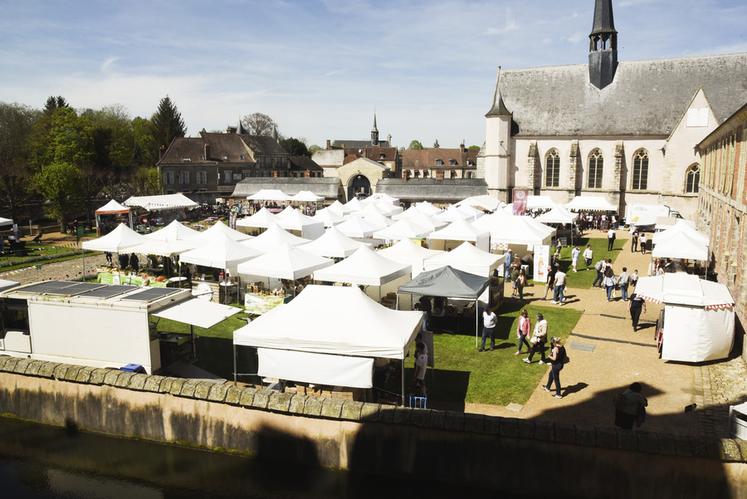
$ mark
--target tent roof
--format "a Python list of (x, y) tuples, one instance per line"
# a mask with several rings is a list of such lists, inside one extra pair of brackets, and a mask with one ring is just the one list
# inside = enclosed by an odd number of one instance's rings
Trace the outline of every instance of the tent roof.
[(198, 237), (194, 239), (199, 243), (205, 240), (212, 238), (213, 234), (218, 233), (223, 234), (235, 241), (243, 241), (251, 238), (252, 236), (243, 233), (229, 227), (219, 220), (206, 230), (200, 233)]
[(548, 223), (559, 223), (564, 224), (573, 223), (577, 219), (577, 215), (560, 206), (555, 206), (548, 212), (542, 214), (533, 219), (543, 224)]
[(433, 216), (439, 214), (444, 210), (435, 206), (428, 201), (416, 202), (414, 206), (417, 210), (428, 216)]
[(246, 247), (259, 251), (263, 253), (271, 251), (282, 245), (297, 246), (309, 242), (309, 240), (297, 236), (291, 233), (277, 225), (271, 225), (268, 229), (258, 236), (254, 238), (244, 241), (241, 244)]
[(570, 211), (617, 211), (618, 208), (609, 202), (606, 198), (598, 196), (591, 196), (584, 195), (580, 196), (576, 196), (572, 201), (564, 206)]
[(409, 219), (402, 219), (387, 227), (374, 233), (373, 236), (378, 239), (389, 240), (401, 240), (413, 238), (422, 238), (427, 236), (433, 229), (420, 225)]
[(405, 293), (452, 298), (477, 299), (489, 284), (489, 278), (483, 277), (446, 266), (421, 273), (408, 283), (399, 288), (399, 292)]
[(213, 268), (226, 269), (236, 266), (237, 264), (260, 255), (259, 251), (248, 247), (235, 241), (225, 233), (218, 232), (214, 232), (207, 237), (199, 240), (199, 246), (180, 255), (180, 261), (183, 263), (189, 263)]
[(132, 196), (123, 203), (130, 207), (137, 206), (149, 211), (153, 211), (184, 208), (193, 208), (199, 205), (181, 193), (171, 194), (148, 196)]
[(344, 208), (343, 210), (344, 205), (338, 200), (336, 200), (333, 202), (328, 206), (326, 208), (332, 211), (336, 214), (342, 216), (344, 213)]
[(373, 220), (365, 219), (359, 215), (355, 214), (355, 215), (348, 216), (346, 220), (335, 227), (339, 231), (349, 237), (360, 238), (369, 238), (373, 233), (386, 227), (386, 225)]
[(313, 271), (333, 265), (334, 261), (286, 244), (282, 245), (263, 255), (240, 264), (237, 268), (239, 274), (244, 275), (258, 276), (294, 280), (310, 275)]
[(640, 278), (634, 292), (646, 300), (658, 303), (700, 306), (709, 309), (721, 309), (734, 307), (735, 302), (726, 286), (722, 284), (710, 281), (702, 280), (698, 276), (684, 273), (671, 273), (659, 276), (645, 277)]
[(438, 214), (433, 217), (436, 219), (445, 222), (452, 222), (460, 220), (468, 220), (473, 221), (475, 217), (474, 213), (469, 213), (465, 211), (454, 205), (451, 205), (445, 210)]
[(94, 212), (97, 214), (109, 214), (128, 213), (130, 210), (130, 208), (119, 203), (116, 200), (112, 199)]
[(558, 205), (548, 196), (538, 195), (528, 195), (526, 209), (553, 209)]
[(259, 211), (249, 216), (238, 219), (236, 223), (236, 227), (262, 228), (266, 228), (276, 223), (276, 215), (269, 211), (266, 207), (262, 207)]
[(377, 253), (365, 245), (354, 252), (351, 256), (332, 266), (317, 271), (313, 273), (314, 280), (331, 282), (348, 283), (359, 285), (367, 285), (380, 286), (397, 278), (411, 273), (411, 265), (391, 260)]
[(546, 239), (555, 233), (555, 229), (545, 225), (538, 221), (528, 216), (520, 216), (497, 212), (483, 217), (472, 223), (476, 227), (490, 232), (491, 244), (496, 243), (521, 244), (533, 245), (540, 244)]
[(364, 206), (360, 200), (356, 196), (347, 202), (342, 206), (343, 213), (347, 214), (355, 212), (362, 210)]
[(328, 286), (309, 285), (289, 303), (275, 308), (234, 332), (234, 344), (239, 345), (337, 355), (402, 359), (406, 347), (419, 330), (422, 317), (421, 312), (391, 310), (377, 303), (356, 287)]
[(171, 307), (161, 310), (153, 314), (154, 316), (192, 325), (204, 328), (210, 328), (241, 311), (240, 308), (215, 303), (208, 301), (196, 299), (192, 299), (180, 303)]
[(393, 216), (392, 219), (397, 220), (408, 219), (422, 226), (430, 228), (432, 231), (446, 226), (449, 222), (438, 220), (431, 216), (425, 214), (412, 205), (402, 213)]
[(13, 224), (13, 220), (8, 218), (0, 217), (0, 227), (12, 225)]
[(146, 241), (144, 237), (131, 229), (127, 225), (120, 223), (116, 228), (104, 236), (91, 240), (82, 242), (82, 248), (85, 250), (116, 253), (125, 252), (130, 252), (132, 248)]
[(428, 237), (428, 239), (450, 240), (457, 241), (470, 241), (475, 242), (484, 237), (488, 237), (488, 232), (478, 228), (471, 223), (465, 220), (456, 220), (444, 228), (433, 232)]
[(386, 193), (381, 192), (377, 192), (368, 197), (363, 201), (364, 203), (369, 202), (378, 202), (382, 201), (393, 205), (399, 203), (399, 198), (394, 197)]
[(147, 255), (157, 255), (170, 257), (195, 248), (197, 244), (195, 241), (173, 240), (169, 240), (165, 241), (156, 239), (150, 239), (144, 238), (142, 243), (129, 249), (129, 252)]
[(678, 232), (666, 238), (659, 238), (656, 243), (652, 252), (652, 256), (656, 258), (664, 258), (685, 259), (703, 261), (708, 261), (709, 255), (708, 244), (702, 240), (688, 233), (682, 232)]
[(277, 225), (287, 230), (302, 230), (307, 227), (314, 226), (321, 226), (324, 222), (315, 219), (302, 213), (298, 210), (289, 206), (276, 216)]
[(707, 245), (710, 240), (709, 236), (702, 233), (695, 229), (691, 222), (684, 220), (678, 220), (674, 225), (667, 229), (653, 234), (653, 243), (658, 244), (679, 234), (686, 234), (695, 240), (699, 241)]
[(278, 189), (262, 189), (257, 192), (247, 197), (248, 200), (263, 201), (287, 201), (292, 198), (286, 194), (282, 191)]
[(166, 226), (152, 233), (145, 235), (144, 237), (149, 240), (160, 241), (187, 241), (192, 240), (200, 236), (201, 233), (184, 225), (177, 220), (174, 220)]
[(500, 206), (500, 201), (496, 198), (490, 195), (479, 195), (466, 198), (455, 204), (460, 205), (466, 205), (481, 209), (488, 211), (494, 211)]
[(323, 201), (325, 197), (318, 196), (310, 191), (306, 190), (302, 190), (290, 198), (294, 201), (303, 202), (314, 202)]
[(503, 261), (503, 256), (490, 253), (477, 248), (469, 242), (465, 242), (451, 251), (442, 253), (424, 261), (424, 267), (427, 270), (448, 266), (473, 274), (488, 277), (492, 272)]
[(352, 254), (361, 247), (368, 246), (366, 244), (343, 235), (335, 226), (327, 229), (323, 235), (309, 243), (302, 246), (302, 250), (321, 256), (336, 258), (344, 258)]
[(416, 263), (422, 264), (422, 261), (445, 252), (442, 251), (429, 249), (419, 245), (408, 239), (403, 239), (391, 246), (377, 251), (381, 255), (389, 259), (403, 263), (413, 264)]
[(323, 208), (316, 211), (315, 215), (311, 218), (317, 221), (321, 222), (327, 227), (331, 227), (344, 220), (342, 215), (332, 209), (328, 208)]

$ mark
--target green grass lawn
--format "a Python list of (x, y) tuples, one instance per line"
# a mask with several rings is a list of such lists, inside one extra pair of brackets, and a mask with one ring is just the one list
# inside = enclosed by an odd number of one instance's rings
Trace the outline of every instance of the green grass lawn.
[[(477, 353), (474, 336), (435, 333), (434, 338), (434, 350), (435, 368), (429, 372), (426, 379), (431, 407), (461, 410), (464, 406), (464, 402), (499, 405), (505, 405), (511, 402), (522, 404), (526, 402), (542, 377), (546, 375), (546, 367), (535, 363), (528, 365), (522, 361), (525, 355), (515, 356), (517, 318), (521, 309), (515, 301), (507, 300), (499, 313), (496, 331), (496, 350)], [(543, 313), (549, 324), (548, 336), (568, 337), (583, 312), (569, 308), (537, 306), (531, 304), (526, 306), (531, 318), (533, 327), (538, 312)], [(413, 372), (408, 372), (408, 380), (412, 380)], [(412, 359), (407, 365), (412, 367)]]
[[(0, 257), (0, 270), (7, 271), (34, 265), (40, 265), (73, 259), (83, 257), (83, 252), (78, 249), (67, 247), (57, 246), (53, 244), (40, 243), (42, 244), (26, 242), (27, 256), (4, 256)], [(87, 255), (92, 252), (86, 252)]]
[[(577, 267), (578, 271), (574, 273), (571, 268), (571, 251), (573, 247), (569, 246), (562, 248), (560, 263), (561, 267), (567, 274), (567, 287), (574, 288), (590, 288), (594, 280), (596, 273), (593, 266), (602, 258), (606, 259), (609, 258), (614, 262), (622, 250), (627, 239), (616, 238), (612, 252), (607, 251), (607, 238), (581, 238), (574, 241), (581, 251), (579, 258)], [(584, 262), (583, 256), (583, 252), (587, 244), (590, 244), (593, 252), (593, 259), (591, 268), (587, 269)], [(621, 269), (615, 269), (618, 274)]]

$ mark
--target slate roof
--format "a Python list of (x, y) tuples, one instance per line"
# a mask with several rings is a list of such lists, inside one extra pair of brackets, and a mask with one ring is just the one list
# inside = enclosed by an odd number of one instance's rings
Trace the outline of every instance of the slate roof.
[(239, 136), (257, 153), (268, 155), (285, 155), (287, 153), (273, 136), (256, 136), (245, 134)]
[(244, 179), (237, 183), (231, 196), (234, 197), (244, 198), (263, 189), (278, 189), (289, 195), (293, 195), (303, 190), (307, 190), (319, 196), (323, 196), (327, 199), (338, 199), (341, 187), (340, 180), (334, 177), (310, 177), (306, 178), (286, 177), (250, 177)]
[(363, 149), (363, 156), (370, 159), (377, 161), (395, 161), (397, 156), (398, 152), (397, 148), (392, 147), (369, 146)]
[[(409, 149), (402, 151), (402, 169), (444, 168), (475, 168), (476, 164), (477, 151), (465, 151), (460, 148), (428, 148), (420, 150), (413, 150)], [(443, 161), (443, 165), (437, 165), (435, 161), (439, 160)], [(456, 160), (456, 165), (450, 165), (450, 160)], [(472, 166), (467, 166), (468, 159), (472, 162)]]
[[(369, 147), (374, 147), (370, 139), (368, 140), (331, 140), (331, 147), (335, 148), (354, 149), (363, 149)], [(379, 140), (379, 147), (389, 147), (390, 145), (387, 140)]]
[(492, 108), (488, 115), (499, 109), (501, 97), (512, 114), (519, 136), (564, 136), (591, 135), (668, 136), (685, 112), (691, 100), (699, 89), (703, 90), (720, 124), (747, 101), (747, 53), (738, 54), (628, 62), (620, 62), (613, 82), (600, 91), (590, 83), (587, 64), (501, 71)]
[[(252, 164), (256, 163), (255, 155), (288, 155), (272, 137), (264, 137), (226, 133), (215, 133), (201, 132), (199, 137), (179, 137), (174, 139), (158, 164), (200, 164), (235, 163)], [(208, 155), (205, 159), (204, 145), (208, 145)]]
[(296, 170), (302, 170), (315, 171), (322, 172), (323, 170), (317, 163), (307, 156), (290, 156), (291, 169)]
[(441, 180), (429, 178), (425, 179), (414, 179), (384, 178), (378, 181), (376, 188), (376, 193), (385, 193), (405, 201), (422, 201), (427, 200), (433, 202), (456, 202), (471, 196), (487, 195), (487, 185), (484, 179), (447, 179)]

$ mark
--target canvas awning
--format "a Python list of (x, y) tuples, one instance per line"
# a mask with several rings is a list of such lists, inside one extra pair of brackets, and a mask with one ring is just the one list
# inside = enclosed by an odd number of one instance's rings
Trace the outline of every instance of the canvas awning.
[(324, 231), (324, 223), (317, 220), (300, 212), (300, 211), (289, 206), (276, 216), (277, 224), (284, 229), (288, 230), (305, 231), (314, 232), (320, 234)]
[(353, 238), (370, 238), (373, 234), (373, 233), (386, 227), (386, 225), (365, 219), (359, 215), (350, 215), (345, 221), (335, 226), (335, 229), (347, 236)]
[(447, 226), (428, 235), (428, 240), (436, 239), (440, 240), (463, 241), (473, 242), (479, 244), (490, 236), (488, 231), (482, 229), (465, 220), (456, 220)]
[(116, 200), (112, 199), (101, 207), (96, 210), (95, 213), (97, 215), (120, 214), (125, 214), (130, 212), (130, 208), (119, 203)]
[(380, 286), (400, 277), (411, 273), (411, 266), (385, 258), (365, 245), (344, 260), (332, 266), (314, 272), (313, 276), (314, 280), (319, 281), (360, 285)]
[(213, 302), (197, 299), (190, 299), (152, 314), (153, 316), (191, 325), (203, 328), (210, 328), (241, 311), (241, 309), (236, 307), (218, 304)]
[(671, 238), (683, 233), (688, 235), (693, 239), (708, 245), (710, 241), (710, 239), (708, 235), (702, 233), (695, 228), (691, 222), (684, 220), (678, 220), (673, 226), (665, 230), (659, 232), (655, 232), (652, 239), (654, 244), (657, 244)]
[(725, 285), (715, 282), (704, 280), (695, 275), (683, 273), (672, 273), (659, 276), (641, 277), (635, 288), (635, 293), (646, 300), (658, 303), (698, 306), (708, 309), (723, 309), (732, 308), (735, 302), (728, 289)]
[(148, 196), (132, 196), (125, 201), (124, 205), (131, 207), (140, 207), (148, 211), (154, 211), (197, 207), (199, 205), (181, 193), (171, 194)]
[(155, 255), (169, 257), (176, 255), (195, 248), (196, 243), (192, 241), (166, 241), (144, 238), (144, 241), (140, 244), (128, 250), (128, 252), (136, 253), (146, 255)]
[(545, 209), (549, 210), (554, 208), (558, 205), (548, 196), (536, 195), (529, 195), (527, 198), (526, 208), (531, 210), (536, 209)]
[(135, 247), (147, 241), (143, 236), (134, 231), (121, 222), (116, 228), (104, 236), (88, 241), (83, 241), (81, 245), (84, 250), (115, 253), (126, 252), (130, 252)]
[(425, 214), (414, 206), (412, 206), (403, 212), (392, 217), (393, 220), (400, 220), (407, 219), (421, 226), (429, 228), (433, 231), (446, 226), (449, 222), (438, 220), (431, 216)]
[(489, 285), (489, 278), (454, 269), (450, 265), (421, 273), (408, 283), (400, 287), (398, 292), (418, 295), (465, 299), (478, 299)]
[(345, 356), (281, 350), (265, 348), (258, 348), (258, 376), (265, 378), (280, 379), (332, 386), (338, 386), (358, 388), (372, 388), (373, 358)]

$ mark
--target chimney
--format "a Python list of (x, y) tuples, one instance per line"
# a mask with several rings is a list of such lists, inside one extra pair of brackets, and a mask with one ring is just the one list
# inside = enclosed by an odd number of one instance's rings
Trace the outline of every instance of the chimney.
[(207, 142), (204, 144), (203, 151), (203, 160), (208, 160), (210, 156), (210, 147), (208, 143)]
[(326, 150), (330, 150), (331, 148), (331, 141), (332, 140), (328, 139), (326, 141)]

